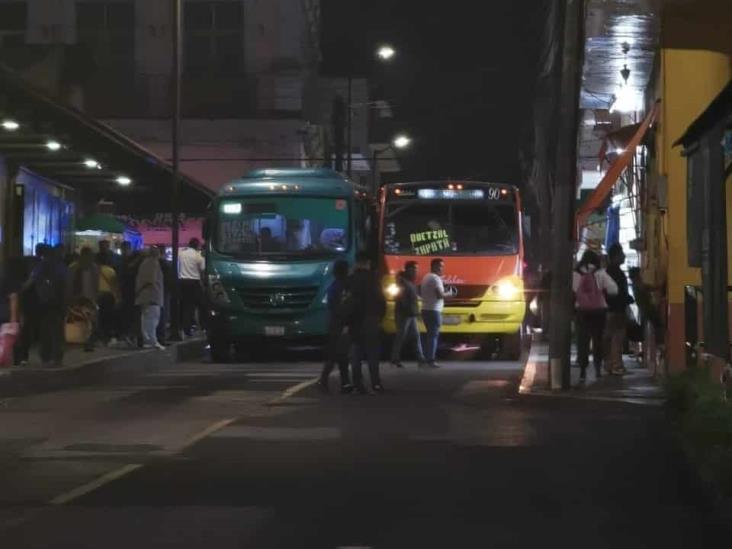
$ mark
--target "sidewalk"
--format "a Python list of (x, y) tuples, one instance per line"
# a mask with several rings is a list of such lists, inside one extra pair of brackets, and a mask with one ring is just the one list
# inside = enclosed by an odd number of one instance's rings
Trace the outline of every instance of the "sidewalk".
[(67, 347), (64, 357), (64, 366), (59, 368), (41, 368), (36, 349), (31, 350), (31, 362), (25, 366), (14, 366), (10, 368), (0, 368), (0, 397), (15, 396), (31, 392), (39, 392), (62, 389), (104, 381), (115, 377), (135, 375), (155, 370), (174, 366), (176, 363), (201, 357), (205, 354), (206, 342), (205, 337), (196, 337), (172, 344), (166, 350), (125, 348), (110, 348), (99, 345), (93, 352), (85, 352), (81, 345), (71, 345)]
[(571, 371), (571, 389), (567, 391), (558, 391), (550, 389), (549, 354), (549, 343), (533, 340), (522, 379), (519, 392), (525, 394), (624, 402), (634, 404), (656, 406), (663, 404), (665, 397), (663, 389), (658, 380), (654, 378), (650, 371), (628, 356), (624, 357), (627, 374), (619, 376), (605, 374), (600, 379), (596, 378), (593, 367), (588, 368), (585, 385), (579, 383), (580, 369), (574, 366), (574, 356)]

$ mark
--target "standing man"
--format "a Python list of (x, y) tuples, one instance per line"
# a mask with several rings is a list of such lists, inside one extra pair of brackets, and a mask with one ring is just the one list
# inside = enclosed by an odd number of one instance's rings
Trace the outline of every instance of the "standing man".
[(404, 270), (399, 279), (400, 292), (395, 303), (395, 312), (396, 332), (392, 350), (391, 363), (398, 368), (404, 367), (400, 361), (402, 346), (406, 339), (412, 339), (414, 343), (414, 350), (420, 367), (424, 366), (426, 362), (424, 357), (418, 325), (419, 307), (416, 283), (418, 270), (417, 263), (413, 261), (407, 261)]
[(157, 339), (157, 328), (160, 321), (160, 314), (164, 299), (164, 287), (163, 274), (160, 264), (160, 250), (154, 246), (149, 249), (146, 257), (140, 265), (136, 280), (136, 304), (141, 308), (141, 325), (144, 348), (156, 348), (160, 350), (166, 349)]
[[(57, 257), (57, 250), (47, 246), (43, 251), (43, 259), (33, 272), (27, 285), (35, 290), (40, 315), (39, 322), (40, 355), (42, 362), (45, 367), (53, 366), (58, 367), (62, 366), (65, 342), (65, 317), (69, 279), (68, 269), (61, 258)], [(93, 257), (89, 248), (90, 261), (93, 265)]]
[(431, 261), (431, 271), (422, 280), (420, 291), (422, 299), (422, 317), (426, 328), (425, 357), (427, 366), (434, 368), (439, 367), (436, 361), (436, 356), (439, 340), (439, 333), (442, 321), (442, 312), (444, 308), (444, 287), (442, 279), (444, 268), (444, 261), (440, 258), (436, 258)]
[[(20, 337), (16, 346), (17, 358), (17, 362), (21, 365), (27, 365), (31, 346), (38, 340), (40, 327), (40, 308), (33, 283), (29, 283), (24, 286), (20, 294), (20, 302), (19, 307), (22, 312), (22, 323)], [(42, 243), (38, 243), (35, 248), (35, 255), (24, 259), (24, 269), (21, 275), (21, 281), (27, 281), (43, 259), (47, 245)]]
[(371, 269), (371, 262), (367, 253), (359, 252), (356, 259), (356, 267), (354, 272), (348, 279), (347, 290), (350, 295), (345, 298), (350, 301), (348, 316), (348, 330), (352, 340), (351, 347), (351, 362), (354, 386), (358, 393), (363, 394), (367, 392), (363, 384), (362, 371), (362, 360), (367, 360), (372, 388), (376, 392), (383, 392), (384, 388), (381, 383), (379, 369), (380, 344), (379, 339), (380, 326), (386, 310), (386, 303), (377, 273)]
[(611, 246), (608, 252), (609, 265), (607, 269), (607, 273), (617, 285), (618, 291), (616, 295), (607, 297), (608, 310), (605, 337), (606, 343), (605, 347), (607, 355), (604, 367), (612, 374), (621, 375), (626, 372), (623, 363), (623, 352), (626, 334), (627, 312), (628, 306), (634, 302), (629, 293), (627, 278), (621, 267), (625, 261), (625, 255), (621, 245), (617, 243)]
[(202, 279), (205, 269), (205, 262), (200, 250), (200, 242), (196, 237), (189, 241), (189, 246), (180, 252), (178, 270), (180, 282), (181, 315), (182, 327), (186, 336), (192, 337), (195, 312), (198, 309), (200, 326), (204, 323), (202, 308)]
[(339, 368), (342, 394), (352, 392), (353, 387), (350, 383), (348, 356), (349, 338), (346, 333), (346, 321), (344, 307), (344, 299), (346, 291), (346, 284), (349, 273), (349, 263), (344, 260), (338, 260), (334, 263), (333, 270), (334, 281), (327, 290), (327, 302), (329, 315), (328, 330), (328, 341), (326, 349), (326, 359), (318, 382), (320, 389), (324, 392), (329, 392), (328, 379), (336, 363)]

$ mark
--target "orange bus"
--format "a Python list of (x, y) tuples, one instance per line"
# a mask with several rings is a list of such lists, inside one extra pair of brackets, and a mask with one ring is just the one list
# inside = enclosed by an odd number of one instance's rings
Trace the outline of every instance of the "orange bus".
[(437, 257), (444, 258), (444, 279), (446, 297), (441, 333), (465, 340), (479, 341), (484, 349), (497, 349), (504, 359), (517, 359), (521, 351), (521, 335), (526, 306), (523, 279), (523, 246), (520, 196), (517, 188), (510, 185), (468, 181), (420, 182), (387, 184), (380, 189), (380, 265), (388, 308), (383, 328), (388, 335), (395, 332), (394, 301), (400, 291), (395, 278), (408, 260), (417, 261), (420, 279), (429, 271), (431, 260)]

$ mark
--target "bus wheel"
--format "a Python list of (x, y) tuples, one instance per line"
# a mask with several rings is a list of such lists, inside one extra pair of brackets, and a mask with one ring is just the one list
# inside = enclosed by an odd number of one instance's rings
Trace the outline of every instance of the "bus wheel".
[(231, 355), (231, 346), (229, 341), (219, 336), (212, 332), (209, 338), (210, 352), (211, 360), (216, 363), (226, 363), (230, 361)]
[(522, 332), (520, 331), (514, 334), (507, 334), (502, 337), (501, 342), (501, 349), (500, 356), (502, 360), (513, 361), (519, 360), (522, 352)]

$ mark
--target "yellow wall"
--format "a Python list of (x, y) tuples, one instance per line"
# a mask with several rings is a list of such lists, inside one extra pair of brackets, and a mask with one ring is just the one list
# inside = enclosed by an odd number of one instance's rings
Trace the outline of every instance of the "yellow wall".
[(661, 54), (662, 101), (662, 114), (658, 145), (659, 153), (660, 173), (667, 176), (668, 191), (667, 237), (668, 243), (668, 303), (683, 303), (683, 285), (700, 283), (700, 271), (688, 266), (686, 231), (686, 197), (687, 163), (679, 147), (673, 147), (673, 143), (682, 136), (688, 127), (707, 107), (729, 81), (731, 74), (730, 56), (721, 53), (697, 50), (662, 49)]

